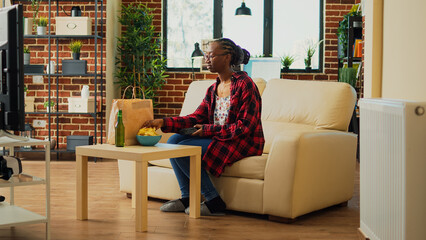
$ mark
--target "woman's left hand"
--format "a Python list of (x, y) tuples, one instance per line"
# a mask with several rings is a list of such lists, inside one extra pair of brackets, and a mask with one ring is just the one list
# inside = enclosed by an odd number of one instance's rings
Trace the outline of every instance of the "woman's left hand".
[(203, 125), (201, 124), (197, 124), (193, 126), (196, 128), (198, 128), (198, 130), (191, 135), (193, 136), (197, 136), (202, 137), (203, 135), (203, 128), (202, 130)]

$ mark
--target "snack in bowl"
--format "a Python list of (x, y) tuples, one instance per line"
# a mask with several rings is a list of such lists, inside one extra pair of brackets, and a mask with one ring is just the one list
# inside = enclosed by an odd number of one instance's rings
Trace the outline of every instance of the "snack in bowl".
[(155, 132), (155, 128), (141, 128), (138, 132), (136, 136), (137, 140), (141, 145), (146, 146), (152, 146), (158, 143), (161, 138), (161, 135), (159, 135)]

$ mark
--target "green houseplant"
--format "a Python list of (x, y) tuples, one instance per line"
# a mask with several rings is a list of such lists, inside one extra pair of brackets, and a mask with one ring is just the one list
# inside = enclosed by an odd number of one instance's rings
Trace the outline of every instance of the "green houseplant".
[(78, 41), (74, 41), (70, 43), (69, 48), (71, 49), (73, 58), (75, 60), (79, 60), (80, 58), (80, 52), (83, 45), (83, 43), (81, 41), (77, 40)]
[(306, 50), (306, 56), (304, 60), (305, 66), (306, 71), (310, 71), (311, 70), (312, 58), (315, 53), (318, 46), (319, 45), (324, 41), (322, 40), (320, 41), (315, 43), (311, 42), (308, 42)]
[(40, 17), (37, 21), (37, 35), (46, 35), (46, 30), (48, 22), (48, 19), (44, 17)]
[(30, 49), (28, 47), (24, 47), (23, 51), (24, 53), (24, 57), (23, 62), (24, 60), (24, 65), (29, 65), (30, 63)]
[(52, 99), (49, 103), (49, 101), (45, 101), (43, 104), (47, 111), (47, 112), (51, 112), (49, 111), (53, 110), (53, 108), (55, 104), (55, 103)]
[[(37, 16), (39, 11), (39, 8), (41, 0), (31, 0), (31, 9), (33, 12), (33, 23), (37, 22), (36, 21)], [(37, 29), (36, 30), (36, 25), (33, 25), (33, 30), (36, 31)]]
[(286, 71), (288, 71), (290, 66), (293, 64), (296, 59), (295, 56), (287, 54), (282, 57), (281, 58), (281, 62), (283, 66), (283, 69)]
[(356, 16), (361, 16), (361, 12), (359, 9), (359, 4), (355, 4), (347, 14), (343, 16), (343, 20), (339, 22), (339, 26), (337, 29), (337, 33), (339, 45), (341, 45), (341, 52), (339, 52), (339, 58), (341, 58), (345, 57), (347, 53), (348, 41), (348, 33), (349, 17)]
[[(118, 56), (116, 59), (116, 72), (117, 82), (122, 89), (132, 85), (136, 98), (141, 98), (143, 94), (145, 98), (152, 99), (156, 96), (156, 91), (162, 87), (165, 81), (166, 62), (161, 53), (161, 47), (160, 34), (155, 32), (155, 28), (153, 25), (153, 15), (151, 14), (153, 10), (142, 3), (131, 3), (127, 5), (122, 4), (122, 13), (119, 21), (125, 30), (119, 38), (117, 46)], [(131, 98), (132, 90), (125, 93), (127, 98)]]

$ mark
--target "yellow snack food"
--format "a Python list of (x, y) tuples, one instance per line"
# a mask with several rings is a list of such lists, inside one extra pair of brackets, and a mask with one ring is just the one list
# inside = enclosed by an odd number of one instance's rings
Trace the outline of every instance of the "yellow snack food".
[(155, 132), (155, 128), (142, 128), (138, 131), (137, 135), (148, 136), (155, 136), (159, 135)]

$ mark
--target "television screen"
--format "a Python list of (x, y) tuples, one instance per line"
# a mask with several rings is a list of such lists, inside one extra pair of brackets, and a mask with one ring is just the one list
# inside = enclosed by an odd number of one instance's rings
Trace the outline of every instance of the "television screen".
[(24, 91), (23, 55), (23, 10), (22, 5), (15, 5), (8, 7), (0, 8), (0, 78), (0, 129), (5, 130), (23, 131), (25, 127), (25, 114)]

